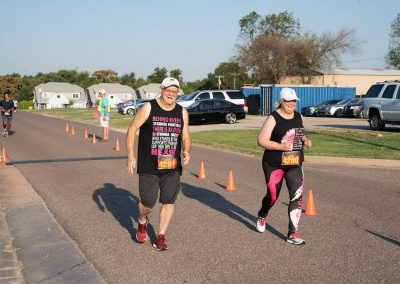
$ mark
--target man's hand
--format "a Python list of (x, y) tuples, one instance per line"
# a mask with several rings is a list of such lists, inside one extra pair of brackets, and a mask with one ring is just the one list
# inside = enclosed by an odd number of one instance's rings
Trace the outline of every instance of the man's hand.
[(190, 154), (187, 152), (183, 152), (183, 164), (184, 166), (189, 164), (190, 158)]
[(131, 177), (134, 173), (134, 169), (136, 168), (136, 160), (133, 156), (133, 158), (128, 158), (127, 167), (128, 173)]

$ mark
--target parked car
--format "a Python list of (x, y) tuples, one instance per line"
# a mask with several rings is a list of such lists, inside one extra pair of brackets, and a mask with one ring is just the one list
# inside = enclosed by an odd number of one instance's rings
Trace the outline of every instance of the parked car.
[(196, 91), (188, 95), (181, 96), (177, 101), (177, 103), (184, 107), (188, 107), (195, 102), (200, 100), (211, 99), (223, 99), (238, 105), (245, 105), (245, 97), (240, 91), (236, 90), (203, 90), (201, 91)]
[(400, 125), (400, 81), (395, 81), (386, 81), (377, 83), (371, 86), (367, 92), (364, 98), (364, 103), (363, 116), (368, 119), (370, 126), (371, 130), (384, 130), (386, 124), (393, 124)]
[(144, 104), (147, 102), (151, 101), (151, 99), (132, 99), (134, 100), (129, 100), (125, 102), (117, 104), (118, 113), (120, 114), (127, 115), (134, 115), (139, 108)]
[(195, 102), (186, 108), (189, 115), (189, 124), (200, 123), (225, 122), (229, 124), (234, 124), (237, 120), (244, 119), (245, 117), (244, 105), (237, 105), (231, 102), (221, 99), (209, 99), (205, 100), (200, 100)]
[(340, 100), (338, 99), (334, 99), (336, 100), (326, 100), (317, 104), (304, 107), (301, 110), (301, 114), (307, 116), (319, 116), (322, 109), (330, 105), (333, 105), (339, 102)]
[(359, 98), (358, 99), (354, 99), (345, 105), (341, 113), (341, 116), (344, 117), (349, 117), (362, 118), (363, 103), (363, 99)]
[(351, 99), (345, 99), (340, 101), (335, 104), (331, 105), (327, 105), (323, 108), (320, 109), (319, 114), (321, 115), (328, 116), (332, 116), (339, 117), (345, 105), (351, 101), (353, 100)]

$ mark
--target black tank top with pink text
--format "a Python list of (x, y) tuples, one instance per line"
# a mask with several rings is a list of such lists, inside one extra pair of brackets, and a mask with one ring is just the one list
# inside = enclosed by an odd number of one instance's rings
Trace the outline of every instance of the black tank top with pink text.
[(181, 147), (183, 123), (182, 107), (180, 105), (176, 104), (173, 110), (167, 111), (160, 107), (156, 99), (150, 101), (151, 109), (149, 116), (146, 122), (140, 127), (138, 147), (137, 172), (139, 174), (163, 174), (175, 171), (182, 173), (181, 156)]

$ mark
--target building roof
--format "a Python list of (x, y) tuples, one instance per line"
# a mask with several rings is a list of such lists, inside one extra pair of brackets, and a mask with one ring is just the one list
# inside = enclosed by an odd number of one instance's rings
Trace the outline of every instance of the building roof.
[(98, 93), (98, 91), (102, 89), (106, 90), (107, 94), (114, 93), (128, 93), (135, 94), (135, 93), (134, 89), (129, 86), (125, 85), (121, 85), (120, 83), (99, 83), (101, 84), (96, 84), (89, 87), (88, 89), (92, 90), (93, 93)]
[(40, 93), (45, 92), (50, 92), (69, 93), (84, 93), (84, 92), (83, 88), (77, 85), (69, 83), (57, 82), (47, 82), (49, 83), (44, 83), (40, 84), (35, 87), (35, 90)]
[(325, 75), (362, 75), (381, 76), (400, 76), (400, 70), (390, 69), (384, 69), (374, 68), (370, 69), (364, 68), (333, 68), (329, 70), (320, 70), (319, 72)]

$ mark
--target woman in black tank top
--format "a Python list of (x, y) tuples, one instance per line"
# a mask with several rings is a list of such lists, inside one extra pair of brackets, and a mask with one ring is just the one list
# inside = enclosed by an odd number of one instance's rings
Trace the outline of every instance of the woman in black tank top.
[(285, 178), (289, 193), (290, 200), (288, 213), (289, 219), (287, 242), (294, 244), (304, 244), (305, 242), (298, 236), (298, 226), (302, 210), (302, 199), (304, 186), (302, 164), (304, 160), (303, 145), (310, 147), (312, 146), (311, 140), (307, 139), (304, 134), (304, 129), (301, 115), (295, 111), (296, 105), (298, 98), (294, 90), (289, 88), (283, 88), (280, 94), (280, 98), (276, 105), (276, 110), (266, 120), (263, 125), (258, 137), (258, 144), (265, 149), (262, 160), (262, 164), (267, 186), (267, 192), (261, 203), (261, 207), (258, 213), (258, 217), (256, 228), (259, 232), (264, 232), (266, 220), (269, 211), (275, 203), (280, 193), (283, 181)]

